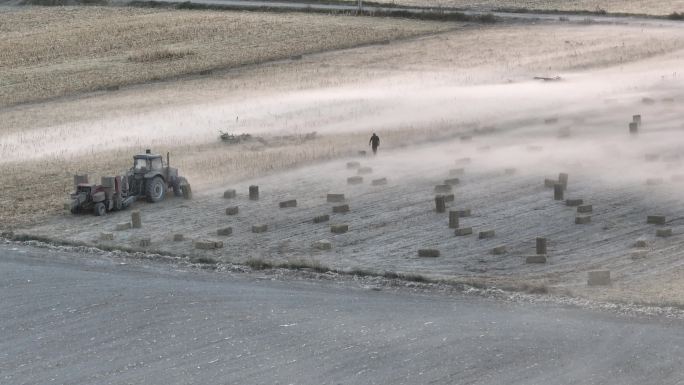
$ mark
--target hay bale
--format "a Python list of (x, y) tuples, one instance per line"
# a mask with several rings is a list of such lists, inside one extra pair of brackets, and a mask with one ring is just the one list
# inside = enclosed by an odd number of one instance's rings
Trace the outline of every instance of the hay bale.
[(250, 185), (249, 188), (249, 199), (252, 200), (259, 200), (259, 186), (254, 185)]
[(653, 98), (647, 97), (643, 97), (642, 99), (642, 103), (648, 105), (650, 105), (655, 104), (655, 100)]
[(444, 185), (451, 185), (449, 186), (457, 185), (460, 183), (460, 179), (458, 178), (450, 178), (444, 180)]
[(418, 255), (419, 257), (428, 258), (435, 258), (440, 256), (440, 251), (436, 249), (419, 249), (418, 251)]
[(472, 140), (472, 136), (470, 135), (463, 135), (459, 137), (462, 142), (468, 142)]
[(173, 235), (173, 241), (175, 242), (179, 242), (184, 240), (185, 238), (183, 234), (177, 233)]
[(455, 236), (465, 236), (470, 235), (474, 232), (473, 231), (471, 227), (466, 227), (464, 228), (459, 228), (455, 229), (455, 233), (454, 231)]
[(548, 118), (544, 119), (544, 124), (551, 125), (549, 124), (554, 124), (558, 122), (558, 118), (556, 117), (551, 117), (553, 118)]
[(288, 201), (283, 201), (279, 203), (279, 207), (282, 208), (286, 208), (297, 207), (297, 200), (286, 200)]
[(149, 238), (143, 238), (139, 240), (139, 246), (142, 247), (149, 247), (151, 244), (151, 239)]
[(493, 238), (495, 235), (495, 230), (487, 230), (483, 231), (480, 231), (478, 237), (480, 239), (484, 239)]
[(266, 224), (260, 224), (258, 225), (253, 225), (251, 229), (252, 233), (263, 233), (267, 231), (268, 229), (268, 225)]
[(343, 194), (332, 194), (328, 193), (326, 199), (328, 203), (340, 203), (345, 201), (345, 195)]
[(669, 237), (673, 235), (672, 229), (670, 228), (666, 228), (668, 229), (657, 229), (656, 232), (656, 236), (659, 237)]
[(527, 151), (532, 152), (540, 152), (543, 150), (543, 146), (535, 145), (530, 145), (526, 147)]
[(109, 241), (114, 240), (114, 234), (110, 232), (101, 232), (99, 238), (101, 240), (105, 241)]
[(380, 179), (376, 179), (372, 180), (371, 184), (374, 186), (378, 186), (385, 185), (388, 183), (387, 178), (378, 178)]
[(449, 176), (459, 176), (464, 175), (465, 171), (464, 168), (458, 168), (454, 169), (450, 169), (449, 172)]
[(88, 174), (85, 174), (81, 175), (74, 175), (73, 177), (74, 189), (76, 190), (79, 184), (85, 183), (86, 185), (88, 182)]
[(313, 222), (316, 223), (320, 223), (329, 221), (330, 217), (330, 216), (326, 214), (324, 215), (320, 215), (313, 218)]
[(349, 230), (349, 226), (346, 224), (332, 224), (334, 225), (330, 225), (330, 227), (331, 233), (340, 234), (345, 233)]
[(634, 122), (630, 122), (628, 125), (629, 131), (630, 134), (635, 135), (638, 133), (639, 126), (638, 124)]
[(552, 188), (558, 183), (556, 180), (547, 178), (544, 181), (544, 186), (547, 188)]
[(517, 169), (516, 168), (506, 168), (504, 171), (505, 175), (515, 175), (517, 171)]
[(362, 184), (363, 182), (363, 177), (359, 176), (355, 176), (347, 178), (347, 184), (354, 185)]
[(449, 214), (449, 228), (455, 229), (459, 228), (459, 216), (457, 211), (450, 211)]
[(506, 253), (507, 251), (507, 247), (504, 245), (500, 246), (498, 246), (492, 249), (492, 254), (495, 255), (501, 255)]
[(438, 196), (435, 196), (435, 200), (436, 212), (438, 213), (442, 213), (446, 211), (446, 208), (444, 196), (440, 195), (436, 195)]
[(373, 171), (374, 170), (370, 167), (362, 167), (358, 169), (357, 172), (360, 175), (371, 174)]
[(629, 128), (629, 132), (631, 135), (635, 135), (639, 133), (639, 125), (633, 122), (632, 122), (628, 124)]
[(222, 236), (226, 236), (231, 235), (233, 231), (232, 227), (225, 227), (217, 230), (217, 235)]
[(459, 218), (470, 217), (471, 215), (471, 209), (460, 209), (458, 210), (454, 210), (457, 214)]
[(606, 270), (600, 270), (598, 271), (589, 271), (587, 277), (587, 282), (588, 286), (605, 286), (611, 284), (610, 271)]
[(664, 225), (666, 222), (666, 216), (662, 215), (648, 215), (647, 218), (647, 224), (649, 224)]
[(223, 243), (222, 241), (218, 241), (205, 239), (200, 239), (202, 240), (195, 240), (194, 239), (193, 244), (196, 249), (206, 250), (210, 250), (214, 249), (223, 248)]
[(330, 241), (326, 240), (320, 240), (313, 243), (312, 246), (313, 249), (323, 251), (332, 249), (332, 244)]
[(183, 198), (187, 200), (191, 200), (193, 195), (191, 185), (186, 181), (185, 183), (181, 185), (181, 190)]
[(575, 224), (587, 224), (591, 223), (591, 217), (590, 215), (587, 215), (583, 216), (576, 216), (575, 219)]
[(652, 186), (655, 185), (660, 185), (664, 183), (664, 182), (663, 178), (648, 178), (646, 181), (646, 185)]
[(536, 254), (539, 255), (543, 255), (547, 254), (547, 239), (542, 237), (537, 237), (536, 240)]
[(660, 155), (658, 154), (645, 154), (644, 159), (647, 162), (655, 162), (659, 160), (660, 159)]
[(232, 189), (230, 189), (224, 191), (223, 198), (227, 199), (231, 199), (236, 197), (236, 190)]
[(581, 199), (566, 199), (565, 204), (566, 202), (566, 206), (574, 207), (579, 206), (580, 206), (583, 204), (583, 200)]
[(444, 184), (442, 185), (436, 185), (434, 188), (434, 192), (437, 193), (451, 193), (452, 191), (452, 186), (448, 184)]
[(359, 150), (361, 151), (358, 151), (358, 155), (361, 156), (365, 156), (367, 155), (367, 151), (363, 150)]
[(589, 213), (593, 212), (593, 205), (581, 205), (577, 207), (577, 213)]
[(115, 229), (117, 231), (121, 231), (130, 229), (132, 226), (130, 222), (124, 222), (116, 224)]
[(465, 157), (457, 160), (456, 162), (460, 164), (470, 164), (472, 161), (470, 157)]
[(238, 206), (230, 206), (232, 207), (227, 207), (225, 211), (226, 215), (236, 215), (239, 213), (239, 209)]
[(360, 166), (360, 162), (354, 161), (349, 161), (351, 162), (347, 162), (346, 165), (347, 169), (358, 169)]
[(447, 194), (443, 195), (444, 197), (445, 202), (454, 202), (455, 197), (453, 193), (451, 194)]
[(139, 210), (133, 210), (131, 213), (131, 220), (132, 228), (140, 228), (142, 227), (141, 218), (141, 214)]
[(350, 211), (350, 208), (348, 204), (342, 204), (344, 205), (333, 206), (332, 210), (334, 214), (335, 213), (345, 213)]
[(528, 264), (544, 264), (548, 261), (546, 255), (533, 255), (531, 256), (527, 256), (525, 259), (525, 263)]
[(558, 200), (562, 201), (564, 197), (564, 188), (562, 184), (558, 183), (557, 182), (554, 186), (554, 200)]
[(637, 240), (633, 245), (633, 247), (638, 248), (645, 248), (649, 245), (647, 245), (647, 241), (643, 240)]

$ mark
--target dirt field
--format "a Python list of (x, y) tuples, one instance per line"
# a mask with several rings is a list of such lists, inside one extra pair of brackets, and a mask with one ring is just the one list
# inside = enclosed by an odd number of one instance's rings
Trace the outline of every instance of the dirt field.
[(474, 1), (466, 0), (394, 0), (386, 2), (407, 5), (454, 7), (469, 9), (487, 10), (510, 9), (575, 11), (587, 11), (591, 12), (602, 11), (613, 13), (624, 13), (652, 15), (668, 15), (674, 12), (684, 12), (684, 1), (678, 0), (661, 1), (657, 0), (502, 0), (478, 0)]
[(308, 14), (278, 14), (241, 12), (187, 11), (117, 7), (37, 7), (14, 9), (0, 9), (3, 21), (0, 27), (0, 107), (36, 100), (168, 78), (173, 76), (290, 58), (298, 55), (420, 35), (446, 30), (455, 26), (450, 23), (428, 23), (406, 20), (344, 17)]
[[(6, 229), (98, 245), (99, 234), (130, 218), (128, 212), (102, 217), (66, 215), (60, 212), (74, 173), (89, 173), (96, 181), (100, 175), (120, 172), (129, 165), (131, 154), (148, 148), (172, 154), (172, 162), (191, 180), (196, 197), (193, 201), (170, 200), (160, 205), (140, 203), (146, 228), (115, 233), (114, 245), (134, 247), (142, 236), (152, 236), (152, 250), (211, 256), (228, 261), (255, 259), (282, 261), (304, 259), (336, 268), (412, 273), (514, 286), (531, 285), (590, 297), (663, 303), (679, 302), (679, 269), (681, 200), (677, 194), (680, 165), (678, 140), (684, 119), (676, 107), (684, 97), (678, 72), (684, 53), (684, 31), (653, 25), (453, 25), (457, 30), (366, 47), (306, 55), (301, 60), (276, 62), (165, 83), (142, 85), (0, 110), (0, 179), (1, 224)], [(450, 168), (466, 168), (452, 207), (472, 208), (474, 215), (461, 221), (476, 231), (495, 229), (495, 238), (455, 237), (446, 224), (446, 216), (433, 213), (434, 186), (447, 178)], [(554, 200), (542, 180), (568, 171), (572, 177), (567, 197), (581, 198), (594, 205), (591, 224), (575, 225), (575, 209)], [(374, 169), (361, 186), (346, 185), (346, 178), (355, 174), (343, 164), (365, 145), (372, 130), (382, 137), (381, 156), (359, 160)], [(536, 235), (550, 238), (550, 259), (547, 265), (524, 265), (522, 257), (531, 253)], [(616, 281), (612, 288), (587, 291), (585, 283), (587, 270), (610, 268)], [(217, 140), (219, 130), (263, 136), (270, 144), (225, 145)], [(647, 214), (666, 214), (674, 237), (655, 238), (656, 226), (645, 224)], [(351, 212), (333, 215), (325, 193), (346, 193)], [(192, 238), (221, 238), (226, 244), (220, 251), (201, 252), (192, 247)], [(331, 235), (328, 223), (312, 224), (313, 216), (331, 213), (331, 223), (350, 223), (348, 234)], [(627, 124), (637, 112), (645, 119), (642, 133), (636, 138), (627, 135)], [(260, 184), (263, 198), (255, 203), (244, 198), (248, 184)], [(438, 247), (443, 255), (435, 259), (417, 258), (417, 248)], [(321, 238), (333, 241), (333, 251), (315, 253), (310, 245)], [(240, 193), (234, 202), (221, 198), (224, 189), (233, 187)], [(249, 230), (256, 223), (268, 223), (268, 232), (256, 235)], [(297, 208), (278, 209), (278, 201), (298, 199)], [(531, 79), (536, 76), (561, 76), (561, 82), (546, 82)], [(217, 237), (217, 228), (233, 226), (232, 236)], [(188, 240), (178, 243), (168, 241), (174, 232), (184, 233)], [(491, 248), (505, 244), (507, 254), (493, 256)], [(240, 206), (238, 216), (226, 216), (226, 206)], [(369, 180), (388, 177), (388, 185), (371, 186)], [(647, 241), (646, 249), (632, 248), (637, 238)], [(314, 140), (298, 140), (313, 131), (317, 132)], [(515, 175), (505, 175), (505, 168), (516, 168)], [(559, 133), (570, 133), (570, 138), (558, 139)], [(473, 134), (472, 142), (457, 138)], [(472, 163), (456, 161), (470, 156)]]

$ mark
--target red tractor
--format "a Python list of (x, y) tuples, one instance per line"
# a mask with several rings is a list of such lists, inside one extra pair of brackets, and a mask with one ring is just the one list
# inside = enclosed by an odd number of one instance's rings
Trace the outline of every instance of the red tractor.
[(176, 196), (182, 196), (189, 200), (192, 196), (191, 187), (185, 178), (178, 175), (178, 169), (169, 167), (169, 154), (165, 165), (162, 156), (151, 153), (148, 149), (145, 154), (134, 155), (134, 166), (123, 176), (109, 177), (102, 177), (100, 185), (89, 183), (87, 175), (75, 175), (74, 180), (76, 191), (70, 195), (70, 201), (65, 204), (65, 208), (74, 213), (92, 210), (96, 216), (103, 216), (109, 211), (116, 211), (125, 209), (140, 197), (144, 197), (150, 202), (158, 202), (164, 199), (168, 190), (172, 189)]

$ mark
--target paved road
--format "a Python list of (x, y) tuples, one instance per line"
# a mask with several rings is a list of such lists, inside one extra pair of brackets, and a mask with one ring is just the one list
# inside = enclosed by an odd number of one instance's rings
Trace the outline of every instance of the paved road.
[(371, 291), (345, 285), (314, 282), (285, 282), (260, 279), (256, 276), (188, 270), (160, 263), (127, 261), (123, 266), (121, 260), (0, 244), (0, 384), (416, 384), (672, 384), (684, 382), (684, 330), (678, 321), (628, 319), (606, 314), (557, 307), (512, 304), (465, 296), (448, 297)]
[[(589, 20), (596, 23), (654, 25), (681, 26), (683, 22), (640, 17), (606, 16), (564, 13), (564, 14), (526, 13), (503, 12), (444, 8), (420, 7), (403, 7), (399, 6), (389, 7), (370, 5), (363, 5), (362, 10), (369, 12), (408, 12), (417, 14), (438, 12), (446, 14), (460, 13), (474, 16), (490, 14), (505, 19), (534, 21), (532, 20), (558, 22), (562, 16), (564, 22), (583, 23)], [(244, 0), (159, 0), (160, 2), (176, 4), (186, 2), (231, 8), (247, 8), (260, 9), (271, 8), (297, 10), (347, 11), (352, 12), (359, 9), (357, 5), (335, 4), (320, 4), (290, 1)], [(117, 2), (125, 3), (129, 0), (113, 0)]]

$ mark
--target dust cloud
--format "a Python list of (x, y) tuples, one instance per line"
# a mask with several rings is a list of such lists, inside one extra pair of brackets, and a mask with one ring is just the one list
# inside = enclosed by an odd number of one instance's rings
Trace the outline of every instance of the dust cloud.
[[(44, 127), (8, 134), (0, 138), (3, 163), (25, 160), (74, 159), (118, 148), (168, 148), (217, 142), (220, 131), (258, 135), (301, 134), (314, 131), (321, 135), (346, 133), (377, 132), (382, 136), (391, 130), (453, 127), (467, 134), (476, 126), (473, 142), (433, 143), (414, 158), (404, 155), (401, 169), (424, 169), (426, 165), (451, 162), (460, 157), (478, 157), (477, 166), (485, 170), (515, 167), (521, 172), (544, 172), (591, 170), (613, 180), (644, 181), (649, 178), (674, 178), (680, 171), (679, 160), (684, 124), (682, 112), (675, 107), (684, 99), (681, 77), (677, 73), (680, 63), (678, 55), (670, 55), (603, 70), (561, 73), (562, 80), (557, 82), (538, 81), (527, 78), (466, 84), (447, 68), (439, 71), (395, 75), (362, 84), (256, 95), (243, 100), (224, 99), (163, 108), (128, 116)], [(644, 123), (638, 136), (628, 135), (628, 124), (634, 114), (642, 115)], [(393, 149), (393, 143), (384, 141), (382, 145), (383, 152)], [(495, 128), (490, 132), (480, 134), (483, 127)]]

